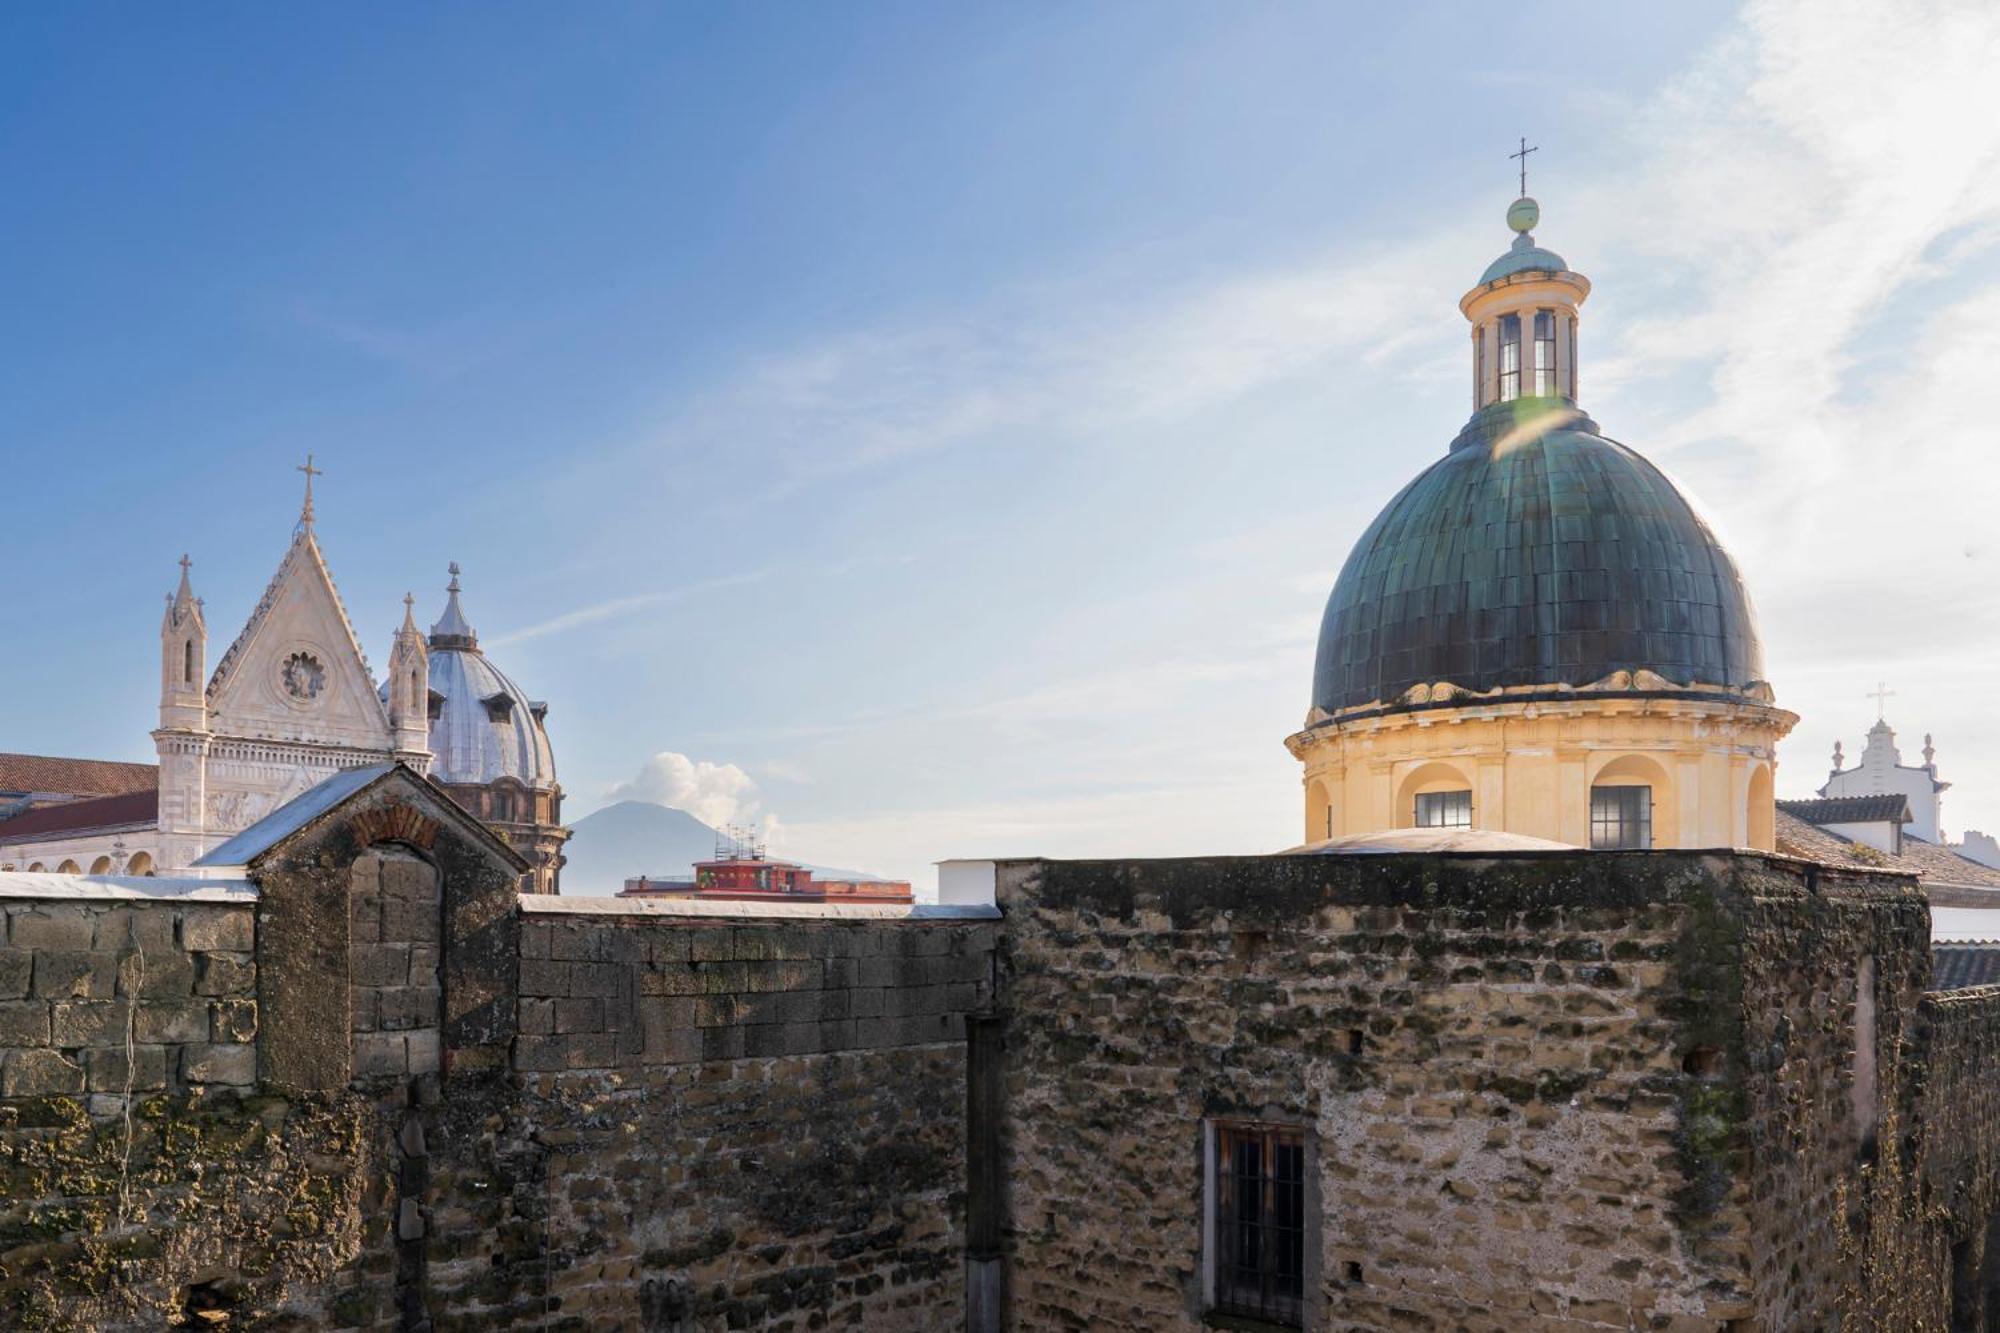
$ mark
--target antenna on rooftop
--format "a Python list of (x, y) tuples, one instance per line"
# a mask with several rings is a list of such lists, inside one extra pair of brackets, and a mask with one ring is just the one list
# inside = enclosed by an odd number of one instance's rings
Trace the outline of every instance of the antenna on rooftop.
[(728, 824), (716, 830), (715, 856), (717, 860), (743, 859), (760, 860), (765, 857), (765, 848), (753, 829), (744, 825)]

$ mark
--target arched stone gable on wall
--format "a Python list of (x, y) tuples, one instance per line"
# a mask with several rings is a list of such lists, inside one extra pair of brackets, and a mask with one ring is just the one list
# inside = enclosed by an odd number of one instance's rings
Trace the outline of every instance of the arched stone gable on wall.
[[(318, 814), (247, 855), (247, 869), (260, 888), (259, 1052), (263, 1079), (294, 1089), (330, 1091), (364, 1080), (503, 1068), (516, 1021), (512, 1002), (518, 975), (518, 883), (526, 865), (517, 854), (435, 785), (401, 766), (391, 766)], [(429, 990), (438, 991), (435, 1022), (386, 1028), (381, 1019), (382, 996), (390, 990)], [(399, 995), (391, 1003), (428, 1004), (423, 996)], [(376, 1007), (374, 1014), (356, 1013), (357, 998)]]

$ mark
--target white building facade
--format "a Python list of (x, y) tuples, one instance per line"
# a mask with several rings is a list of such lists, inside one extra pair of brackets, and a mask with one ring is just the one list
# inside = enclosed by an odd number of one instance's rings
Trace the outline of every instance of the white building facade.
[(1923, 765), (1904, 765), (1895, 740), (1895, 731), (1881, 717), (1869, 730), (1859, 762), (1846, 768), (1841, 744), (1835, 744), (1831, 774), (1817, 794), (1829, 798), (1854, 796), (1901, 795), (1908, 799), (1911, 819), (1906, 831), (1933, 844), (1946, 842), (1942, 831), (1942, 794), (1951, 784), (1938, 780), (1932, 736), (1924, 736)]
[[(452, 786), (455, 798), (480, 800), (486, 783), (529, 794), (502, 804), (559, 819), (560, 793), (543, 722), (546, 710), (488, 665), (484, 677), (503, 682), (506, 703), (520, 694), (521, 708), (499, 708), (491, 699), (455, 700), (464, 690), (450, 664), (478, 647), (468, 628), (461, 631), (456, 565), (445, 616), (428, 641), (415, 624), (411, 597), (392, 641), (384, 679), (378, 684), (316, 539), (310, 473), (304, 507), (286, 553), (253, 612), (210, 675), (205, 607), (193, 592), (187, 558), (161, 621), (156, 801), (147, 793), (76, 802), (0, 822), (0, 869), (134, 875), (179, 870), (334, 773), (394, 760)], [(553, 893), (565, 829), (536, 827), (496, 829), (512, 841), (538, 838), (543, 851), (532, 888)], [(442, 771), (433, 757), (434, 728), (462, 759), (452, 771)], [(470, 706), (484, 731), (467, 742), (462, 714)], [(517, 753), (532, 754), (529, 766), (495, 759)], [(447, 645), (434, 663), (430, 641)]]

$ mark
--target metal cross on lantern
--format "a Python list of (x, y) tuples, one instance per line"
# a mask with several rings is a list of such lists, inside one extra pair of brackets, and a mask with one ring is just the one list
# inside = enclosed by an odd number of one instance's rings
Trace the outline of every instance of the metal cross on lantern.
[(1514, 154), (1509, 155), (1510, 159), (1520, 159), (1520, 194), (1522, 198), (1527, 198), (1526, 179), (1527, 155), (1535, 151), (1539, 151), (1539, 146), (1531, 147), (1526, 144), (1525, 137), (1519, 139), (1520, 149)]

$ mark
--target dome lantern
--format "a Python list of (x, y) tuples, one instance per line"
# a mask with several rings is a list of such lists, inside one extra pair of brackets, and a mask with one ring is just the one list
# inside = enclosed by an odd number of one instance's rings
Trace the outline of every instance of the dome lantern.
[(449, 564), (448, 602), (444, 612), (430, 629), (429, 646), (432, 650), (453, 649), (476, 651), (478, 647), (476, 633), (466, 618), (460, 603), (460, 566), (454, 561)]
[(1523, 398), (1550, 398), (1577, 401), (1577, 310), (1590, 293), (1590, 282), (1569, 269), (1562, 257), (1537, 245), (1531, 229), (1541, 220), (1538, 202), (1524, 194), (1507, 210), (1507, 223), (1517, 233), (1511, 247), (1484, 270), (1478, 284), (1460, 300), (1460, 309), (1472, 325), (1475, 409)]

